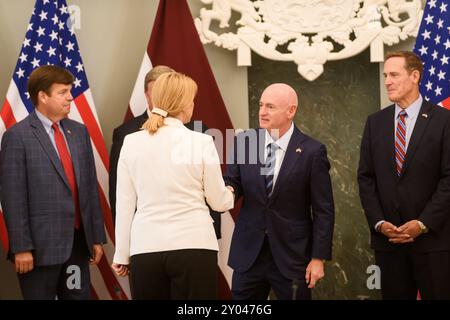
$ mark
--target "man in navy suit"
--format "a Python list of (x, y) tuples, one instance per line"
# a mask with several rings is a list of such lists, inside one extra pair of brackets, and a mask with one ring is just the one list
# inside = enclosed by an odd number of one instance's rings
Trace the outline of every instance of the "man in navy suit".
[(0, 155), (0, 180), (2, 192), (2, 204), (9, 237), (10, 250), (8, 255), (15, 265), (24, 299), (90, 299), (90, 287), (89, 264), (98, 264), (103, 254), (102, 244), (106, 242), (103, 219), (100, 205), (93, 154), (89, 135), (85, 126), (67, 118), (72, 100), (71, 90), (74, 77), (70, 72), (60, 67), (48, 65), (37, 68), (31, 73), (28, 83), (28, 91), (32, 102), (36, 108), (30, 115), (6, 131), (2, 139)]
[(226, 184), (234, 188), (236, 199), (243, 197), (243, 203), (235, 225), (230, 251), (229, 264), (234, 270), (232, 282), (232, 291), (233, 299), (267, 299), (271, 287), (278, 299), (311, 299), (311, 290), (324, 275), (324, 260), (331, 260), (333, 230), (334, 226), (334, 207), (331, 182), (329, 174), (330, 165), (328, 160), (325, 146), (300, 131), (293, 123), (298, 103), (296, 92), (289, 85), (278, 83), (271, 85), (264, 90), (259, 103), (259, 119), (260, 129), (247, 131), (238, 135), (236, 139), (234, 157), (228, 161)]
[(369, 116), (367, 120), (361, 144), (358, 177), (361, 202), (368, 222), (371, 235), (371, 245), (375, 252), (375, 260), (381, 271), (381, 290), (383, 299), (416, 299), (418, 290), (423, 299), (450, 299), (450, 111), (432, 104), (424, 100), (419, 91), (419, 85), (423, 70), (422, 60), (412, 52), (401, 51), (388, 54), (385, 60), (384, 69), (385, 84), (389, 98), (394, 104)]

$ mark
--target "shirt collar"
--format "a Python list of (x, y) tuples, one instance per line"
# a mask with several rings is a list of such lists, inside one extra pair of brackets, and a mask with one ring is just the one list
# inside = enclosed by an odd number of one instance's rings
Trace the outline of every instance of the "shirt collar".
[[(36, 109), (35, 108), (35, 112), (38, 118), (41, 122), (43, 125), (45, 130), (48, 134), (52, 132), (52, 128), (53, 122), (40, 112)], [(60, 122), (58, 121), (57, 123), (59, 127), (60, 126)]]
[[(420, 94), (418, 99), (417, 99), (410, 105), (405, 109), (404, 109), (409, 119), (413, 119), (416, 118), (419, 112), (423, 102), (423, 99), (421, 95)], [(395, 119), (397, 119), (399, 114), (403, 109), (401, 108), (396, 104), (395, 105)]]
[[(294, 129), (294, 125), (292, 122), (291, 125), (287, 132), (283, 135), (277, 140), (275, 142), (279, 148), (286, 152), (288, 144), (293, 133)], [(273, 139), (267, 130), (265, 132), (265, 147), (267, 148), (268, 145), (274, 141)]]
[(173, 117), (168, 117), (164, 118), (164, 123), (169, 126), (176, 126), (180, 127), (184, 126), (182, 122), (178, 119)]

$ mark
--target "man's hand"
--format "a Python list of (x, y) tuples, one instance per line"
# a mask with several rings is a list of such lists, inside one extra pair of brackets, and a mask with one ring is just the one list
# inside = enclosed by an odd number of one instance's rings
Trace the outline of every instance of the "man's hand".
[(34, 267), (34, 261), (32, 253), (29, 251), (25, 252), (17, 253), (16, 252), (14, 262), (15, 260), (15, 271), (20, 274), (23, 274), (32, 271)]
[(306, 283), (310, 285), (307, 287), (311, 289), (314, 288), (317, 282), (324, 277), (324, 264), (322, 260), (313, 258), (307, 266), (305, 278), (306, 278)]
[(391, 242), (396, 243), (402, 243), (413, 242), (415, 238), (416, 238), (422, 233), (419, 224), (417, 220), (412, 220), (407, 222), (401, 226), (397, 228), (397, 231), (401, 234), (407, 235), (408, 237), (409, 238), (398, 239), (400, 238), (394, 239), (390, 239)]
[(94, 244), (93, 247), (93, 258), (92, 256), (89, 260), (89, 263), (92, 265), (97, 265), (101, 259), (103, 255), (103, 249), (101, 244)]
[(129, 273), (129, 265), (125, 265), (114, 263), (112, 263), (111, 267), (117, 275), (123, 277), (128, 275)]
[(388, 237), (390, 242), (395, 243), (403, 243), (412, 242), (413, 240), (410, 236), (409, 234), (403, 233), (399, 230), (400, 229), (391, 223), (386, 221), (381, 224), (380, 231), (383, 234), (387, 237)]

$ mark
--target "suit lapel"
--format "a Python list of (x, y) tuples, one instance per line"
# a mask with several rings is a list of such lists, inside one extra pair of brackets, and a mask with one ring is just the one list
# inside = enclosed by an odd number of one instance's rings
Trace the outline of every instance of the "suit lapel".
[(71, 123), (65, 119), (64, 119), (60, 121), (63, 128), (66, 139), (71, 157), (73, 165), (77, 183), (77, 185), (80, 180), (80, 175), (79, 152), (77, 144), (77, 139), (75, 135), (75, 130)]
[(53, 145), (41, 122), (37, 116), (35, 112), (32, 112), (29, 117), (31, 126), (33, 131), (33, 133), (41, 145), (44, 150), (47, 154), (56, 170), (63, 180), (69, 189), (71, 188), (68, 182), (63, 168), (61, 162)]
[(386, 150), (386, 154), (389, 158), (390, 167), (391, 173), (397, 177), (396, 167), (395, 152), (395, 105), (390, 105), (385, 115), (385, 119), (382, 120), (380, 129), (383, 137)]
[(408, 146), (404, 163), (402, 169), (399, 179), (403, 176), (417, 149), (420, 143), (426, 128), (430, 122), (433, 114), (431, 105), (425, 101), (424, 101), (418, 114), (416, 121)]
[(302, 143), (305, 137), (298, 128), (294, 126), (294, 130), (292, 134), (291, 138), (288, 144), (284, 158), (280, 169), (278, 175), (271, 198), (271, 200), (275, 199), (277, 196), (281, 187), (284, 183), (289, 177), (291, 171), (295, 166), (296, 162), (301, 158), (303, 147)]

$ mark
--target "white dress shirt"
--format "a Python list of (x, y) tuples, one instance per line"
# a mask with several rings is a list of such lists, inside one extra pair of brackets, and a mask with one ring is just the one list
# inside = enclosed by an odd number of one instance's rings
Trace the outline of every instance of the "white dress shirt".
[(294, 129), (293, 122), (287, 132), (278, 139), (279, 140), (274, 141), (272, 137), (266, 129), (265, 136), (265, 147), (264, 156), (265, 162), (267, 158), (268, 148), (267, 148), (270, 143), (275, 143), (278, 147), (275, 153), (275, 164), (273, 182), (272, 190), (273, 190), (283, 161), (285, 156), (288, 145)]
[(189, 130), (177, 119), (168, 117), (164, 120), (165, 125), (152, 135), (144, 130), (126, 136), (120, 155), (117, 172), (116, 232), (116, 247), (114, 263), (129, 264), (129, 257), (136, 254), (185, 249), (201, 249), (218, 250), (218, 244), (206, 201), (214, 211), (225, 212), (234, 206), (234, 197), (231, 191), (226, 188), (222, 176), (218, 154), (211, 136)]

